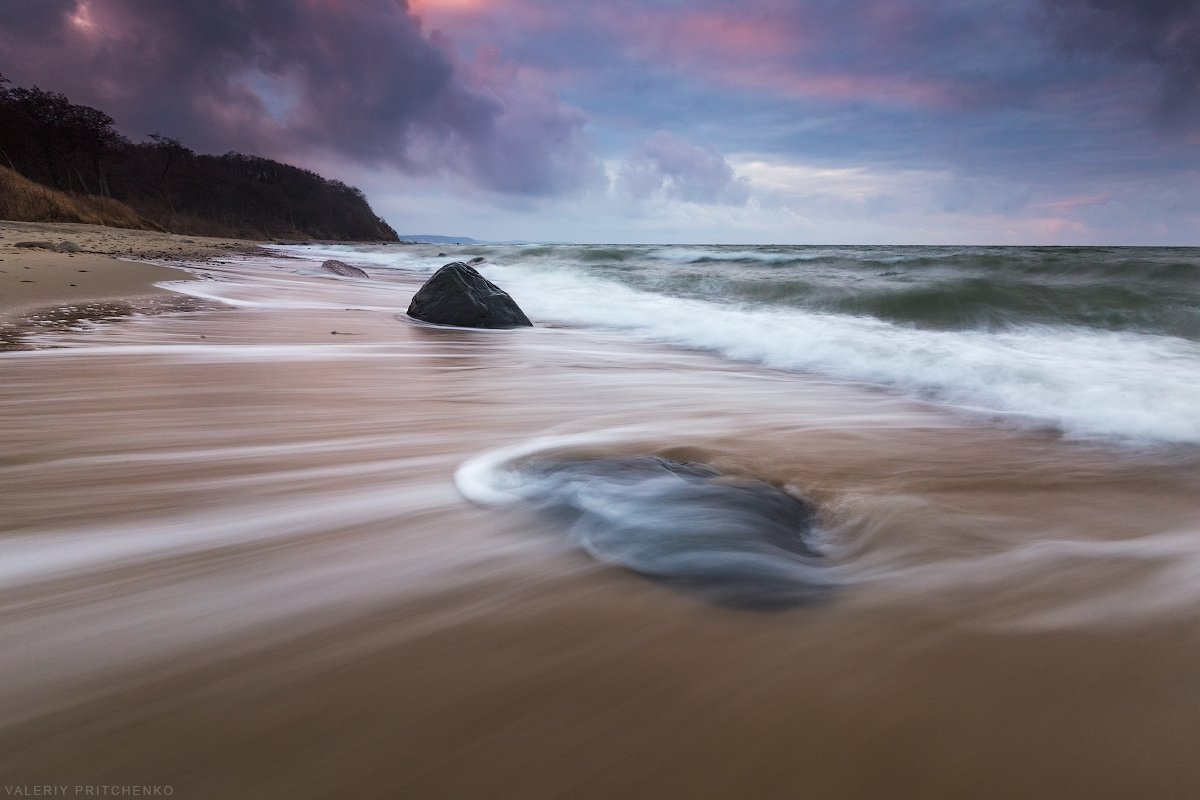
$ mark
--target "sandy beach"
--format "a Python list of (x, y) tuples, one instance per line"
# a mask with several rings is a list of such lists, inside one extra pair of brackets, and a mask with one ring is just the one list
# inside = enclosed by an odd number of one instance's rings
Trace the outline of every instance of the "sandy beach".
[[(190, 272), (143, 261), (198, 261), (213, 256), (254, 250), (257, 244), (241, 240), (210, 238), (70, 223), (37, 223), (0, 221), (0, 325), (17, 325), (32, 312), (100, 301), (118, 301), (135, 308), (141, 300), (172, 295), (169, 290), (156, 287), (155, 283), (190, 279)], [(38, 247), (18, 247), (17, 244), (36, 243)]]
[[(1117, 444), (975, 415), (878, 386), (774, 369), (596, 327), (544, 324), (569, 285), (559, 272), (520, 272), (539, 257), (535, 248), (479, 250), (498, 263), (481, 268), (520, 292), (538, 327), (507, 332), (421, 326), (403, 315), (412, 293), (441, 261), (439, 246), (344, 246), (193, 264), (201, 279), (179, 288), (207, 305), (191, 313), (146, 315), (38, 336), (33, 348), (1, 354), (0, 642), (0, 772), (9, 783), (169, 787), (176, 798), (653, 798), (1174, 798), (1195, 797), (1200, 781), (1193, 750), (1200, 720), (1196, 447)], [(772, 613), (740, 610), (600, 561), (573, 545), (562, 524), (529, 508), (476, 505), (460, 492), (463, 466), (515, 446), (610, 457), (652, 453), (794, 488), (819, 507), (828, 598)], [(339, 278), (319, 269), (330, 255), (365, 267), (371, 279)], [(803, 351), (852, 336), (852, 326), (826, 337), (827, 317)], [(584, 284), (593, 309), (605, 300), (590, 259)], [(860, 335), (914, 335), (876, 323)], [(679, 300), (664, 298), (648, 317), (662, 319)], [(619, 291), (605, 313), (635, 305)], [(664, 252), (675, 260), (722, 254)]]

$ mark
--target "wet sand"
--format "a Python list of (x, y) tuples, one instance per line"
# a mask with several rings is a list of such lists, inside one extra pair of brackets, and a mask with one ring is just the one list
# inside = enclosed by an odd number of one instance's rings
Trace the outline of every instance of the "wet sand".
[[(206, 238), (69, 223), (0, 222), (0, 324), (13, 324), (35, 311), (101, 301), (118, 301), (134, 307), (141, 301), (170, 294), (169, 290), (156, 287), (156, 283), (190, 279), (191, 273), (143, 261), (152, 260), (195, 261), (206, 257), (253, 250), (254, 243), (236, 240)], [(38, 243), (42, 247), (15, 247), (19, 243)]]
[[(861, 386), (765, 370), (597, 333), (548, 329), (493, 333), (430, 329), (398, 317), (414, 287), (398, 282), (387, 305), (376, 288), (274, 267), (243, 284), (244, 267), (218, 268), (190, 290), (239, 307), (128, 320), (86, 331), (44, 334), (47, 349), (1, 354), (0, 509), (0, 763), (5, 784), (171, 785), (175, 797), (834, 798), (1186, 798), (1200, 793), (1195, 743), (1200, 736), (1200, 455), (1187, 448), (1129, 448), (1016, 429)], [(773, 614), (738, 611), (597, 563), (570, 546), (553, 523), (529, 512), (473, 507), (455, 491), (454, 472), (478, 454), (543, 437), (598, 454), (659, 453), (794, 487), (819, 504), (836, 591), (826, 602)]]

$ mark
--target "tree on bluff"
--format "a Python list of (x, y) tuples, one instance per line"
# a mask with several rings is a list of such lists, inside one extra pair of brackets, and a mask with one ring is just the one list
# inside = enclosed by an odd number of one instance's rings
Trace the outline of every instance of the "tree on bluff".
[(85, 194), (110, 195), (106, 172), (116, 154), (129, 143), (113, 129), (113, 118), (98, 109), (71, 103), (65, 95), (38, 88), (10, 87), (6, 78), (0, 85), (0, 146), (8, 165), (35, 181), (66, 191), (75, 191)]
[(397, 240), (394, 230), (374, 214), (361, 191), (336, 180), (328, 180), (311, 171), (255, 156), (231, 152), (221, 156), (196, 154), (177, 139), (155, 132), (146, 142), (134, 144), (114, 130), (112, 118), (98, 109), (71, 103), (65, 95), (44, 90), (15, 87), (0, 74), (0, 160), (37, 183), (69, 192), (113, 197), (131, 206), (145, 219), (165, 229), (183, 233), (240, 236), (254, 238), (310, 238), (344, 240)]

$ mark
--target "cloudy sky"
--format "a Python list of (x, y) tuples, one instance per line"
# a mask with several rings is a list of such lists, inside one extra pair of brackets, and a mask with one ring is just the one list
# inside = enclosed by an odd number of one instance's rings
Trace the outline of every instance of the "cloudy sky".
[(606, 0), (4, 0), (0, 5), (0, 72), (22, 85), (39, 85), (108, 111), (131, 139), (161, 131), (207, 153), (238, 149), (300, 164), (362, 187), (377, 211), (402, 233), (441, 233), (481, 238), (618, 242), (1200, 244), (1200, 0)]

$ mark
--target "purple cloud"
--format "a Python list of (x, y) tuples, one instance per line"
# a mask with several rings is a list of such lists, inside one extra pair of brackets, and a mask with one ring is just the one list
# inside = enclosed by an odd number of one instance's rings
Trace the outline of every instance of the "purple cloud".
[(719, 153), (699, 146), (665, 131), (660, 131), (639, 145), (632, 157), (621, 166), (617, 178), (618, 189), (636, 198), (645, 199), (654, 197), (705, 204), (740, 205), (749, 199), (749, 185), (745, 179), (737, 177), (728, 162)]
[(1072, 51), (1095, 54), (1149, 67), (1158, 80), (1158, 115), (1161, 120), (1177, 125), (1196, 121), (1200, 114), (1200, 5), (1193, 0), (1141, 0), (1134, 2), (1119, 0), (1041, 0), (1043, 9), (1055, 32), (1057, 40)]
[(582, 134), (586, 117), (518, 71), (463, 62), (445, 35), (427, 33), (402, 0), (256, 0), (252, 4), (233, 0), (9, 0), (0, 7), (0, 70), (18, 82), (63, 91), (75, 101), (103, 107), (135, 138), (154, 130), (179, 136), (198, 149), (212, 151), (235, 149), (300, 160), (326, 152), (360, 162), (414, 171), (455, 170), (489, 190), (530, 195), (565, 193), (593, 183), (600, 169)]

